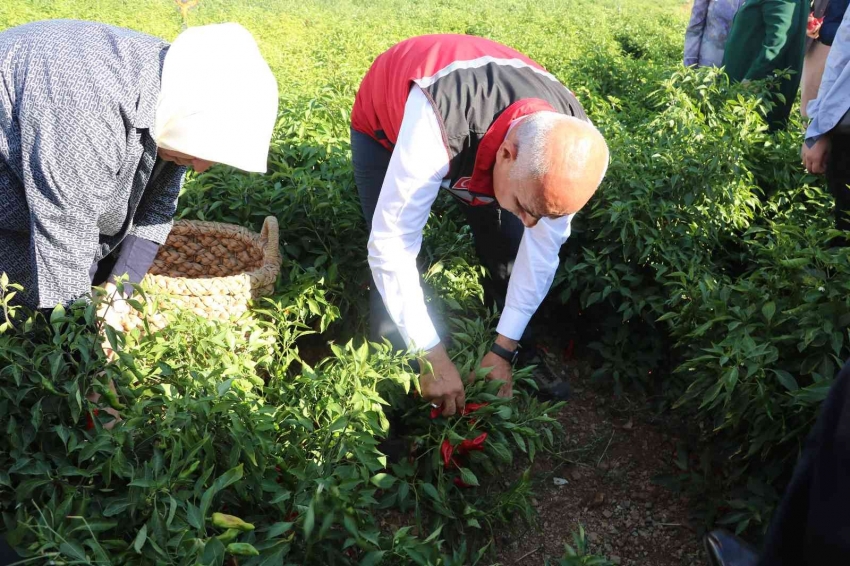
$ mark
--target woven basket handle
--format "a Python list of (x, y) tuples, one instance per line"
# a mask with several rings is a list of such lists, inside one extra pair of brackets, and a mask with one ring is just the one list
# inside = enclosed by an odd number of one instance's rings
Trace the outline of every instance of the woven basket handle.
[(263, 254), (265, 259), (265, 263), (273, 263), (279, 265), (281, 261), (279, 249), (279, 227), (277, 219), (273, 216), (267, 216), (264, 221), (260, 234), (260, 245), (263, 250)]

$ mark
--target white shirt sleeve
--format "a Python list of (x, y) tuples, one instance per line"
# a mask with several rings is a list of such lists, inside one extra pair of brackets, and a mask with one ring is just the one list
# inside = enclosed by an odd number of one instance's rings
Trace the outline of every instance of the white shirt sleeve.
[(516, 259), (513, 266), (507, 293), (505, 307), (501, 315), (496, 332), (514, 340), (519, 340), (530, 320), (548, 292), (559, 264), (559, 251), (570, 235), (572, 215), (555, 219), (543, 218), (532, 228), (525, 228)]
[(449, 161), (438, 119), (431, 105), (419, 87), (414, 86), (409, 94), (397, 142), (394, 148), (375, 211), (368, 246), (368, 261), (378, 290), (391, 317), (408, 347), (413, 350), (427, 350), (437, 345), (440, 339), (427, 312), (416, 263), (421, 246), (423, 229), (440, 188), (443, 177), (448, 173)]

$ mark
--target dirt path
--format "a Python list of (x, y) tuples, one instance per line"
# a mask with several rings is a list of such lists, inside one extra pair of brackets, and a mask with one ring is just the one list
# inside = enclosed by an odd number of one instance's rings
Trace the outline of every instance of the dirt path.
[(569, 369), (557, 361), (554, 368), (548, 355), (550, 370), (565, 375), (568, 370), (573, 395), (558, 417), (565, 430), (565, 438), (556, 454), (538, 457), (533, 469), (535, 478), (536, 508), (539, 514), (538, 529), (522, 529), (497, 539), (499, 563), (532, 565), (564, 556), (564, 543), (574, 544), (572, 534), (583, 524), (592, 551), (608, 556), (615, 564), (649, 566), (704, 566), (706, 562), (696, 530), (688, 521), (688, 500), (652, 483), (652, 477), (673, 472), (677, 439), (670, 431), (650, 422), (639, 400), (614, 397), (589, 384), (587, 369)]

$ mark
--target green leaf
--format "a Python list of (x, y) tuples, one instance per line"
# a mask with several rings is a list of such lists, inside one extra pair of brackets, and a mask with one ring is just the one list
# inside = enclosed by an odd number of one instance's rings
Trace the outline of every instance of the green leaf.
[(145, 523), (139, 531), (136, 536), (133, 544), (133, 548), (137, 554), (141, 554), (141, 551), (147, 539), (147, 526)]
[(502, 419), (506, 420), (510, 420), (512, 415), (512, 411), (510, 406), (506, 405), (501, 405), (494, 414), (497, 415)]
[(424, 542), (428, 543), (434, 541), (438, 538), (442, 531), (443, 525), (439, 525), (425, 540)]
[(486, 451), (491, 452), (498, 461), (507, 464), (512, 463), (513, 459), (513, 456), (510, 450), (503, 444), (496, 441), (488, 442), (486, 446)]
[(461, 468), (460, 471), (461, 476), (461, 480), (466, 484), (472, 486), (478, 486), (480, 485), (477, 478), (473, 472), (467, 468)]
[(527, 450), (526, 445), (524, 440), (517, 432), (513, 431), (511, 433), (517, 445), (520, 449), (521, 451), (526, 452), (527, 452)]
[(106, 517), (111, 517), (116, 516), (124, 512), (130, 504), (126, 497), (116, 500), (114, 500), (107, 504), (106, 508), (104, 509), (103, 514)]
[(199, 508), (191, 503), (187, 501), (187, 522), (194, 528), (200, 530), (203, 526), (203, 516)]
[(177, 509), (178, 503), (177, 505), (177, 500), (173, 497), (169, 495), (170, 505), (168, 517), (166, 521), (166, 526), (170, 526), (174, 519)]
[(58, 303), (51, 313), (50, 320), (51, 324), (55, 324), (59, 322), (66, 316), (66, 312), (65, 307)]
[(372, 484), (381, 489), (385, 490), (390, 488), (396, 482), (396, 478), (390, 474), (384, 473), (379, 473), (374, 476), (370, 480)]
[(769, 323), (771, 321), (774, 315), (776, 310), (776, 306), (774, 302), (767, 302), (762, 308), (762, 314)]
[(217, 493), (234, 483), (243, 477), (243, 464), (237, 466), (229, 470), (216, 479), (211, 487), (207, 489), (202, 497), (200, 509), (200, 513), (202, 517), (206, 517), (213, 499)]
[(737, 366), (735, 366), (728, 371), (725, 378), (725, 384), (727, 391), (732, 391), (737, 383), (739, 375), (739, 370)]
[(118, 351), (118, 339), (116, 331), (108, 324), (104, 324), (103, 328), (106, 335), (109, 343), (113, 351)]
[(217, 566), (223, 564), (226, 550), (224, 544), (214, 536), (205, 542), (204, 551), (202, 557), (202, 563), (205, 565), (212, 565)]
[(701, 404), (699, 409), (701, 409), (716, 399), (723, 387), (723, 381), (718, 381), (710, 388), (706, 391)]
[(789, 372), (782, 370), (771, 370), (777, 377), (779, 382), (789, 391), (796, 391), (800, 388), (793, 376)]
[(83, 548), (75, 542), (71, 541), (67, 541), (60, 544), (59, 548), (60, 552), (78, 561), (89, 563), (89, 561)]
[(116, 521), (90, 520), (86, 520), (82, 517), (78, 517), (84, 521), (82, 524), (75, 527), (72, 532), (83, 531), (97, 533), (109, 531), (115, 528), (119, 523)]
[(428, 559), (418, 550), (416, 548), (409, 546), (405, 546), (403, 549), (406, 554), (417, 564), (421, 566), (427, 566), (429, 563)]
[(150, 479), (140, 478), (142, 479), (135, 480), (129, 483), (128, 486), (144, 488), (155, 488), (160, 484), (156, 480)]
[(381, 562), (386, 551), (370, 551), (364, 556), (360, 562), (360, 566), (375, 566)]
[(420, 482), (420, 485), (423, 491), (432, 499), (437, 502), (441, 501), (439, 494), (435, 487), (430, 483), (424, 482)]
[(315, 502), (311, 501), (306, 513), (303, 528), (305, 538), (308, 539), (312, 533), (315, 523), (315, 518), (314, 503)]
[(343, 518), (343, 523), (345, 528), (352, 536), (357, 537), (359, 533), (359, 530), (356, 519), (354, 516), (346, 514)]
[(272, 539), (288, 532), (292, 527), (294, 523), (292, 522), (277, 522), (270, 527), (266, 534), (267, 539)]

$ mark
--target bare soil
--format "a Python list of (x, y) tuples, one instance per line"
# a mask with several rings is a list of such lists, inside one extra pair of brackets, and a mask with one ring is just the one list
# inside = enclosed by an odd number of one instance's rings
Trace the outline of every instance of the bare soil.
[(536, 499), (533, 503), (539, 515), (536, 528), (519, 527), (498, 537), (496, 550), (500, 564), (542, 565), (546, 559), (555, 561), (564, 554), (564, 543), (573, 544), (573, 534), (583, 524), (592, 552), (608, 557), (614, 564), (649, 566), (707, 565), (696, 525), (689, 524), (689, 500), (652, 483), (652, 477), (675, 472), (674, 459), (678, 439), (673, 421), (658, 422), (650, 416), (640, 398), (616, 396), (590, 383), (591, 367), (562, 360), (561, 356), (545, 355), (548, 372), (569, 380), (573, 395), (558, 416), (567, 436), (555, 454), (538, 456), (533, 467)]

